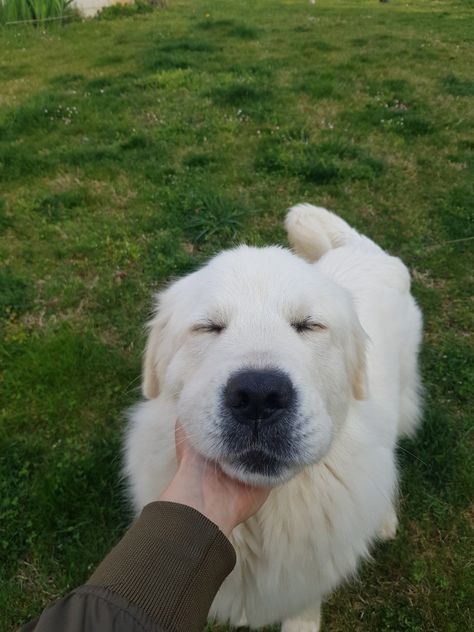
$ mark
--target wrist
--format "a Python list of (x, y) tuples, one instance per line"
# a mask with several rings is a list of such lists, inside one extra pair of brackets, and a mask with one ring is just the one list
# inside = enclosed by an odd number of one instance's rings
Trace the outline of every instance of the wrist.
[(204, 515), (211, 521), (218, 526), (219, 529), (228, 537), (229, 537), (235, 527), (239, 523), (227, 512), (223, 512), (219, 510), (214, 510), (211, 508), (200, 508), (194, 507)]
[(238, 523), (233, 517), (230, 507), (221, 507), (207, 503), (200, 497), (187, 492), (179, 486), (175, 487), (172, 483), (162, 494), (158, 500), (172, 502), (189, 506), (203, 515), (216, 525), (226, 536), (230, 535), (232, 531)]

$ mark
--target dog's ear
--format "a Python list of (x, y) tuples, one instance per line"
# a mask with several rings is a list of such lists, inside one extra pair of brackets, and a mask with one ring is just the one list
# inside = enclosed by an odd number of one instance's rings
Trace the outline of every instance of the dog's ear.
[(172, 336), (167, 330), (167, 326), (171, 318), (172, 312), (172, 295), (173, 289), (170, 287), (158, 293), (155, 297), (155, 302), (154, 317), (147, 323), (148, 335), (143, 361), (142, 380), (142, 392), (145, 398), (150, 399), (156, 398), (159, 394), (161, 385), (160, 382), (166, 369)]
[(158, 359), (158, 352), (164, 326), (163, 318), (162, 320), (158, 313), (153, 320), (148, 324), (149, 330), (148, 338), (145, 351), (143, 363), (142, 382), (142, 392), (145, 398), (149, 399), (153, 399), (157, 397), (159, 393), (158, 369), (157, 365)]
[(352, 328), (353, 343), (352, 358), (350, 359), (349, 374), (351, 381), (352, 393), (355, 399), (365, 399), (367, 395), (366, 348), (368, 337), (358, 319), (357, 319)]
[(192, 275), (176, 281), (156, 295), (154, 316), (148, 324), (148, 338), (144, 355), (142, 379), (142, 393), (146, 399), (155, 399), (161, 391), (168, 367), (176, 351), (183, 342), (189, 329), (189, 324), (186, 319), (180, 316), (189, 314), (194, 297), (189, 291), (189, 285), (192, 280)]
[(352, 324), (351, 337), (351, 344), (348, 345), (347, 363), (348, 373), (350, 380), (353, 397), (357, 400), (362, 400), (366, 398), (367, 394), (366, 361), (366, 345), (368, 337), (357, 318)]

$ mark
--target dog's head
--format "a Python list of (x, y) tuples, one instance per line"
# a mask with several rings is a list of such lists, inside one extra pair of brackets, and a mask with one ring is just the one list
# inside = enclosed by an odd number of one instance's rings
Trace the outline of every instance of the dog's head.
[(143, 392), (148, 400), (157, 397), (159, 393), (176, 401), (179, 418), (190, 441), (202, 455), (218, 462), (227, 473), (247, 483), (272, 485), (285, 481), (306, 465), (318, 462), (328, 451), (332, 438), (344, 421), (351, 397), (362, 399), (364, 388), (364, 333), (360, 325), (349, 293), (321, 274), (315, 267), (280, 247), (252, 248), (243, 246), (217, 255), (203, 268), (176, 282), (159, 295), (156, 313), (151, 323), (144, 363)]

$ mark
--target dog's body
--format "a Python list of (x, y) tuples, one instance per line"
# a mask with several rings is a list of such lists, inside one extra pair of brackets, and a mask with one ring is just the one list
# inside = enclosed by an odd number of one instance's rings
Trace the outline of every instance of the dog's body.
[[(307, 262), (283, 249), (242, 247), (215, 257), (206, 267), (178, 282), (162, 294), (151, 330), (144, 371), (144, 392), (148, 400), (134, 409), (126, 446), (126, 469), (136, 510), (157, 499), (175, 472), (174, 426), (178, 416), (194, 446), (207, 457), (217, 460), (227, 472), (249, 482), (278, 484), (258, 514), (234, 530), (231, 539), (237, 553), (237, 565), (217, 594), (209, 616), (232, 623), (258, 627), (283, 620), (285, 632), (318, 631), (321, 600), (343, 580), (354, 572), (375, 538), (393, 538), (397, 524), (395, 510), (397, 478), (394, 452), (398, 436), (413, 433), (419, 417), (419, 385), (417, 353), (421, 335), (421, 315), (410, 293), (409, 273), (400, 260), (390, 256), (331, 212), (304, 204), (289, 212), (286, 223), (291, 246)], [(264, 425), (261, 418), (251, 421), (262, 425), (257, 440), (247, 432), (227, 394), (231, 380), (239, 379), (243, 374), (273, 376), (288, 383), (284, 404), (269, 413), (273, 425)]]

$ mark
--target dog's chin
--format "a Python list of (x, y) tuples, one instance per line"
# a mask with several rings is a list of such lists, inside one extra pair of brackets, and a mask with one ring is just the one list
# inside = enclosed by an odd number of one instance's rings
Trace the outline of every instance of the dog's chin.
[(219, 463), (222, 469), (227, 475), (248, 485), (272, 487), (286, 482), (292, 478), (300, 468), (294, 466), (278, 458), (255, 449), (229, 459), (219, 460)]

